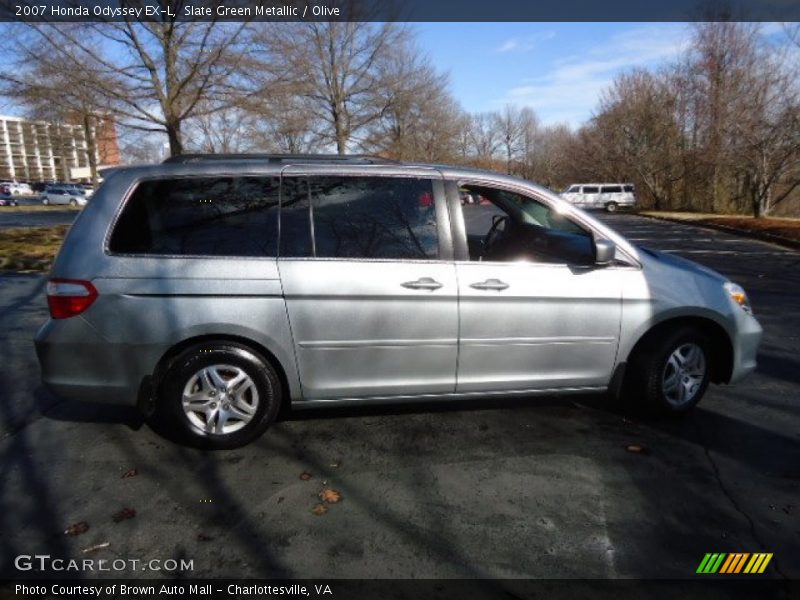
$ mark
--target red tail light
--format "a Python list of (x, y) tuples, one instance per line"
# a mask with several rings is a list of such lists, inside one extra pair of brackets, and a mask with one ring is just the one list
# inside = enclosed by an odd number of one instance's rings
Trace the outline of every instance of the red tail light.
[(67, 279), (51, 279), (47, 285), (47, 297), (50, 314), (53, 319), (64, 319), (78, 315), (87, 310), (97, 297), (98, 292), (91, 282), (87, 281)]

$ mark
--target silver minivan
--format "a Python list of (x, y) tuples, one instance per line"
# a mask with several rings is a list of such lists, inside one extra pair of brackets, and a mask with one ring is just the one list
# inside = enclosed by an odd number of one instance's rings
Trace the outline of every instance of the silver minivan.
[(561, 195), (570, 203), (583, 209), (602, 209), (608, 212), (615, 212), (621, 208), (634, 208), (636, 204), (635, 190), (633, 184), (611, 183), (600, 184), (595, 182), (590, 184), (571, 184)]
[[(742, 288), (711, 270), (674, 256), (640, 248), (543, 187), (510, 176), (458, 167), (400, 163), (380, 159), (257, 155), (210, 157), (181, 156), (156, 166), (121, 168), (109, 176), (71, 228), (53, 266), (46, 291), (51, 315), (35, 339), (44, 384), (56, 394), (78, 399), (140, 406), (187, 442), (205, 447), (230, 448), (249, 442), (263, 432), (281, 409), (415, 400), (609, 392), (631, 404), (673, 414), (685, 413), (700, 400), (709, 382), (732, 383), (754, 369), (761, 331)], [(462, 204), (464, 193), (481, 201)]]

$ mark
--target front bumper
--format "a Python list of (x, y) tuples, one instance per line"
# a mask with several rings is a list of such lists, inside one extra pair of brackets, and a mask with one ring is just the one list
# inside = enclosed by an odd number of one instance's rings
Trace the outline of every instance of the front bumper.
[(737, 321), (737, 328), (733, 338), (733, 363), (729, 383), (734, 383), (740, 380), (748, 374), (755, 370), (757, 363), (756, 356), (763, 334), (763, 329), (756, 319), (740, 310), (741, 314)]

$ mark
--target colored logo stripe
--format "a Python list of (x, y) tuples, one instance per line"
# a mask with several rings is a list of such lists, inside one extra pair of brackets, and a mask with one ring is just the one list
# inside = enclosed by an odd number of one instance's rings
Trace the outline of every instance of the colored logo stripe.
[(737, 573), (741, 570), (747, 558), (750, 556), (749, 553), (731, 553), (723, 565), (719, 572), (728, 574)]
[(726, 555), (725, 553), (707, 553), (696, 572), (698, 573), (711, 574), (716, 573)]
[(773, 557), (773, 553), (757, 553), (753, 554), (747, 553), (706, 553), (696, 571), (699, 574), (736, 574), (740, 573), (753, 574), (757, 574), (764, 573), (767, 566)]
[(763, 573), (771, 559), (773, 555), (772, 553), (760, 553), (758, 554), (754, 554), (752, 558), (745, 568), (744, 573)]

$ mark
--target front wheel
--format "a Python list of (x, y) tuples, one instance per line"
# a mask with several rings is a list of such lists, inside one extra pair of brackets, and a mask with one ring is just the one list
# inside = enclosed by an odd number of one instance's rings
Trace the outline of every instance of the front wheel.
[(617, 212), (618, 208), (618, 206), (616, 202), (610, 202), (605, 205), (605, 210), (609, 213), (613, 213)]
[(48, 198), (44, 198), (42, 201), (43, 205), (47, 206), (48, 204), (49, 206), (49, 200)]
[(276, 417), (282, 400), (282, 392), (280, 380), (274, 368), (263, 358), (245, 346), (227, 342), (214, 342), (195, 345), (182, 352), (168, 367), (156, 401), (156, 419), (167, 426), (166, 432), (176, 434), (179, 440), (193, 446), (211, 449), (228, 449), (240, 447), (259, 437)]
[(75, 199), (71, 199), (69, 203), (69, 204), (71, 207), (75, 207), (77, 206), (77, 202)]
[(627, 390), (628, 402), (635, 400), (638, 405), (641, 400), (649, 409), (659, 413), (677, 415), (686, 413), (700, 401), (708, 386), (710, 379), (710, 355), (708, 338), (700, 331), (691, 327), (680, 327), (660, 340), (653, 340), (640, 348), (630, 362)]

